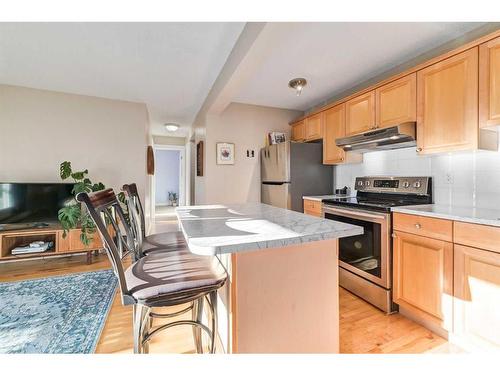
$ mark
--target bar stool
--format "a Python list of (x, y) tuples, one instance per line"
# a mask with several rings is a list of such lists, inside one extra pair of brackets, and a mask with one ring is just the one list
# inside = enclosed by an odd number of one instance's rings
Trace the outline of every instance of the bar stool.
[[(122, 259), (136, 250), (130, 247), (129, 239), (133, 236), (131, 228), (112, 189), (107, 189), (93, 193), (79, 193), (75, 199), (84, 204), (93, 220), (101, 237), (119, 284), (122, 302), (125, 305), (133, 305), (134, 353), (149, 353), (149, 340), (157, 333), (174, 326), (183, 325), (190, 325), (198, 329), (200, 333), (195, 339), (197, 350), (201, 349), (201, 329), (210, 336), (210, 352), (215, 353), (217, 329), (217, 290), (226, 283), (227, 275), (217, 258), (194, 255), (187, 249), (177, 251), (161, 252), (142, 257), (125, 270), (122, 263)], [(174, 317), (195, 308), (196, 302), (203, 301), (206, 297), (211, 315), (211, 323), (210, 327), (203, 324), (199, 316), (194, 314), (197, 319), (176, 321), (152, 328), (149, 321), (158, 314), (151, 310), (158, 307), (179, 306), (190, 302), (188, 307), (167, 316)], [(108, 224), (112, 227), (114, 234), (108, 232)], [(164, 318), (168, 314), (159, 314)]]
[(159, 251), (175, 251), (187, 248), (187, 245), (182, 232), (180, 231), (167, 232), (149, 235), (146, 235), (145, 224), (145, 217), (143, 207), (138, 192), (137, 187), (135, 183), (123, 185), (122, 189), (125, 194), (127, 207), (131, 220), (130, 224), (131, 224), (134, 236), (136, 240), (140, 256), (147, 255), (153, 252)]

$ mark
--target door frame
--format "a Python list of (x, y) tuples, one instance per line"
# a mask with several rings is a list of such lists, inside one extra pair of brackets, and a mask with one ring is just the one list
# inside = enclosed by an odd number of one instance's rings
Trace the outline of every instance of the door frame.
[[(153, 147), (155, 155), (157, 151), (180, 151), (179, 170), (179, 195), (178, 204), (179, 206), (186, 205), (186, 189), (187, 185), (186, 164), (186, 149), (185, 145), (169, 145), (155, 144)], [(156, 171), (157, 163), (155, 163), (155, 173), (152, 177), (152, 191), (151, 198), (152, 217), (154, 218), (156, 215)]]

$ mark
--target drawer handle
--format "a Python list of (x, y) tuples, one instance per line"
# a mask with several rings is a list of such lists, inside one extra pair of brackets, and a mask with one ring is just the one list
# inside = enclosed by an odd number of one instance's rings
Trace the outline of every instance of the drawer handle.
[(421, 229), (421, 224), (417, 223), (415, 225), (416, 229)]

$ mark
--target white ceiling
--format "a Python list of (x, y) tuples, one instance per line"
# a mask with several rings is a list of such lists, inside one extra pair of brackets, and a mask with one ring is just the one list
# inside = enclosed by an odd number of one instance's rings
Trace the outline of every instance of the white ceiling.
[[(218, 77), (226, 76), (213, 92), (221, 101), (213, 100), (221, 110), (229, 101), (299, 110), (305, 110), (372, 77), (482, 25), (482, 23), (353, 23), (270, 23), (244, 29), (245, 23), (0, 23), (0, 83), (145, 103), (149, 110), (153, 134), (184, 136)], [(286, 84), (294, 77), (306, 77), (309, 83), (298, 98)], [(221, 72), (233, 46), (242, 59), (233, 67), (235, 59)], [(184, 127), (175, 133), (168, 133), (162, 125), (167, 122), (179, 123)], [(240, 42), (235, 46), (241, 33)]]
[[(267, 45), (266, 54), (233, 98), (237, 102), (300, 110), (305, 110), (372, 77), (482, 25), (484, 23), (269, 23), (259, 37)], [(298, 77), (306, 77), (308, 84), (299, 98), (287, 85), (289, 80)]]
[[(115, 99), (146, 103), (150, 114), (153, 135), (174, 135), (165, 131), (162, 124), (168, 122), (175, 122), (185, 126), (190, 125), (212, 86), (242, 30), (245, 23), (0, 23), (0, 83)], [(185, 129), (181, 129), (176, 135), (185, 135)]]

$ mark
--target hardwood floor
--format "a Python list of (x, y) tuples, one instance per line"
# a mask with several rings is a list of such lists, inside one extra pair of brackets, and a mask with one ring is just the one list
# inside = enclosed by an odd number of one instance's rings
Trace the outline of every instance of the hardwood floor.
[[(341, 353), (407, 353), (446, 352), (455, 351), (445, 340), (419, 325), (398, 314), (388, 316), (369, 304), (341, 288), (340, 293), (340, 347)], [(59, 258), (52, 258), (0, 264), (0, 281), (17, 281), (26, 279), (46, 277), (78, 272), (87, 272), (111, 267), (105, 254), (95, 255), (93, 264), (89, 265), (85, 264), (85, 255)], [(122, 306), (120, 298), (117, 293), (96, 350), (97, 353), (132, 353), (132, 314), (130, 306)], [(178, 327), (162, 332), (152, 340), (150, 347), (150, 353), (194, 353), (194, 346), (191, 327)], [(156, 230), (175, 230), (176, 226), (175, 222), (164, 222), (157, 226)]]
[(344, 289), (340, 288), (340, 296), (339, 300), (340, 310), (340, 353), (422, 353), (440, 348), (446, 353), (448, 342), (425, 328), (399, 314), (387, 315), (373, 306)]

